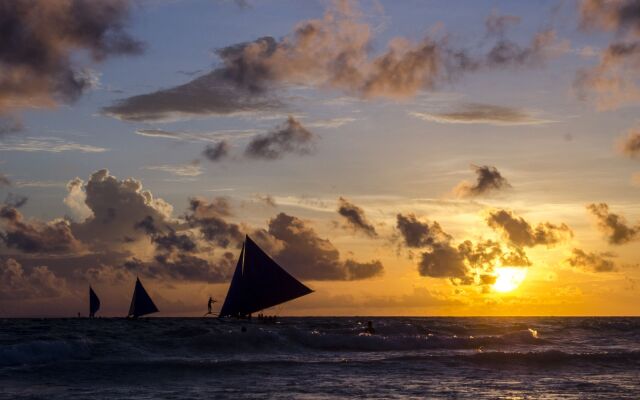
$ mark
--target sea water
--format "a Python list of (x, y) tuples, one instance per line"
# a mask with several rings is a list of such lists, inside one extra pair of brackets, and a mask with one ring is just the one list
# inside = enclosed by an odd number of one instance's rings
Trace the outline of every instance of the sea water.
[[(640, 399), (640, 318), (281, 318), (274, 324), (251, 322), (221, 322), (214, 318), (152, 318), (136, 320), (112, 319), (0, 319), (0, 399), (109, 399), (126, 398), (149, 399), (295, 398), (312, 399), (361, 398), (403, 399), (408, 398), (503, 399)], [(369, 319), (376, 330), (374, 336), (363, 333)]]

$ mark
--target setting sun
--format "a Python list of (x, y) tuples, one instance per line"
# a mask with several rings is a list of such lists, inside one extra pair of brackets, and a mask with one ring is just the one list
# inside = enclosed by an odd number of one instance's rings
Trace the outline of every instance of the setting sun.
[(518, 288), (525, 279), (527, 274), (527, 268), (509, 267), (500, 267), (495, 270), (496, 276), (496, 280), (493, 285), (493, 289), (498, 292), (503, 293), (510, 292)]

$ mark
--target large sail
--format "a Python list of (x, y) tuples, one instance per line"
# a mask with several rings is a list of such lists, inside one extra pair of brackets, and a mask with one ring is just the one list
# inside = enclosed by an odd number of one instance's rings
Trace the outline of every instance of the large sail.
[(220, 313), (221, 317), (229, 316), (244, 317), (250, 314), (294, 299), (308, 294), (313, 291), (292, 276), (273, 260), (247, 236), (226, 298)]
[(89, 290), (89, 315), (91, 318), (95, 317), (95, 313), (99, 310), (100, 306), (100, 301), (98, 297), (90, 285)]
[(139, 278), (137, 278), (129, 311), (128, 316), (136, 318), (145, 315), (157, 312), (159, 311), (148, 294), (140, 282)]

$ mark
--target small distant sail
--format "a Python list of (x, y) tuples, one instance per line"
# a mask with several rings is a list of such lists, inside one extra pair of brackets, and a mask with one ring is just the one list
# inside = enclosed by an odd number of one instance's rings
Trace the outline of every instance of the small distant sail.
[(145, 315), (157, 312), (159, 311), (146, 291), (137, 277), (130, 308), (128, 313), (128, 317), (136, 318)]
[(95, 313), (100, 309), (100, 301), (98, 297), (90, 285), (89, 290), (89, 314), (90, 318), (91, 318), (95, 317)]
[(245, 317), (250, 314), (286, 302), (313, 292), (313, 291), (292, 276), (273, 260), (247, 236), (244, 244), (225, 300), (220, 313), (220, 317)]

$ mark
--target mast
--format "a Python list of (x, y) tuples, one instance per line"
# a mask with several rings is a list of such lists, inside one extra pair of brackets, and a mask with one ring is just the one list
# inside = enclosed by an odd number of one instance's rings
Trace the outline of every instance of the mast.
[(265, 253), (250, 237), (246, 237), (230, 286), (221, 311), (220, 316), (244, 317), (250, 314), (294, 299), (312, 293), (310, 289), (291, 275)]
[(89, 315), (90, 319), (95, 317), (95, 313), (100, 309), (100, 301), (97, 295), (94, 291), (90, 285), (89, 288)]
[(135, 286), (129, 311), (127, 316), (130, 317), (137, 318), (141, 316), (157, 312), (159, 311), (155, 305), (147, 292), (144, 288), (138, 277), (137, 277)]

